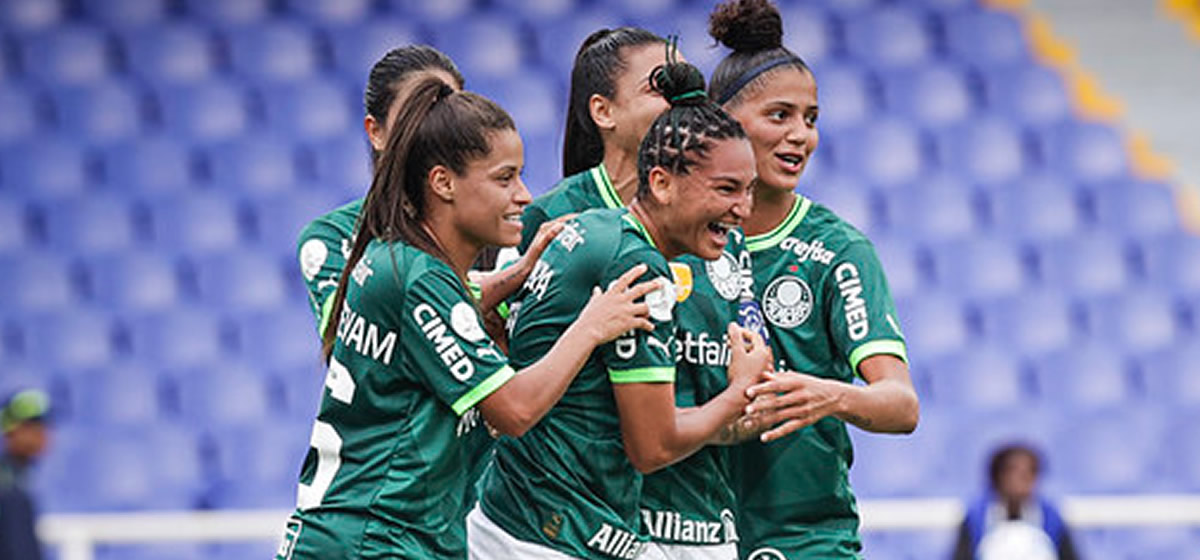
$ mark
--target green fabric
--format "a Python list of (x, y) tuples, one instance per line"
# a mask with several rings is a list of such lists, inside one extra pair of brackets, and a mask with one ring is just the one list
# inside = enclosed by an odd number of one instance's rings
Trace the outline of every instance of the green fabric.
[(535, 199), (522, 213), (522, 239), (518, 247), (519, 252), (524, 254), (542, 224), (558, 217), (591, 209), (623, 207), (620, 198), (613, 187), (604, 166), (600, 165), (565, 178), (559, 181), (552, 189)]
[(315, 317), (319, 335), (323, 332), (331, 310), (333, 297), (352, 245), (355, 226), (363, 205), (363, 199), (356, 199), (315, 219), (304, 227), (299, 234), (296, 247), (298, 261), (309, 296), (310, 308)]

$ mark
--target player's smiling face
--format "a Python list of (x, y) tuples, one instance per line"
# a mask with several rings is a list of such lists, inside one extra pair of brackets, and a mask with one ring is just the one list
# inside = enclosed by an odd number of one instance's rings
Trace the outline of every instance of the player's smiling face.
[(791, 191), (795, 188), (820, 138), (816, 125), (818, 112), (816, 83), (811, 73), (797, 68), (783, 68), (769, 73), (735, 106), (727, 108), (731, 115), (741, 123), (753, 145), (759, 183), (766, 188)]
[(667, 238), (662, 251), (670, 257), (681, 254), (693, 254), (707, 260), (719, 259), (727, 243), (729, 230), (740, 226), (752, 209), (751, 185), (755, 176), (753, 152), (749, 142), (744, 139), (723, 139), (714, 141), (706, 159), (702, 159), (685, 175), (670, 176), (671, 192), (662, 226)]
[(480, 246), (515, 246), (520, 242), (522, 229), (521, 216), (524, 209), (531, 201), (531, 196), (520, 176), (523, 165), (523, 146), (520, 136), (515, 130), (507, 129), (492, 132), (488, 135), (491, 149), (488, 155), (468, 162), (462, 175), (451, 173), (454, 189), (455, 218), (464, 236)]

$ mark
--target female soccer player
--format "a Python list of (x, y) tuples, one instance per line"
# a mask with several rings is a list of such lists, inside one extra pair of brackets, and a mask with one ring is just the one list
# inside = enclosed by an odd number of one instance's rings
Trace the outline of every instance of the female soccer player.
[(466, 289), (466, 271), (485, 245), (514, 246), (521, 236), (520, 214), (530, 197), (518, 174), (523, 166), (523, 147), (510, 116), (493, 103), (475, 94), (458, 92), (436, 78), (422, 78), (396, 116), (363, 208), (357, 235), (335, 295), (324, 340), (329, 367), (323, 397), (300, 479), (298, 507), (278, 556), (286, 558), (465, 558), (464, 521), (475, 465), (486, 457), (488, 438), (479, 417), (500, 433), (516, 436), (526, 432), (558, 400), (596, 346), (632, 329), (653, 329), (647, 304), (633, 302), (658, 286), (628, 286), (647, 268), (640, 265), (619, 276), (604, 294), (589, 292), (578, 322), (571, 324), (540, 358), (517, 373), (482, 329), (475, 301)]
[[(744, 228), (753, 261), (754, 286), (769, 326), (778, 372), (772, 380), (750, 390), (757, 401), (748, 408), (765, 423), (778, 426), (762, 435), (770, 445), (751, 442), (738, 447), (735, 460), (740, 507), (738, 524), (742, 554), (751, 559), (857, 558), (860, 547), (856, 503), (847, 479), (852, 453), (845, 422), (873, 432), (912, 432), (918, 421), (918, 402), (907, 368), (905, 347), (883, 272), (870, 241), (827, 208), (793, 192), (817, 144), (817, 90), (814, 75), (800, 58), (782, 46), (782, 23), (778, 10), (766, 0), (732, 0), (719, 5), (709, 18), (712, 37), (734, 50), (716, 68), (708, 93), (743, 124), (754, 148), (758, 168), (753, 211)], [(867, 381), (865, 387), (851, 384), (856, 375)]]
[(640, 148), (638, 193), (629, 208), (586, 211), (570, 221), (545, 253), (518, 294), (510, 326), (514, 364), (527, 363), (544, 352), (578, 313), (582, 293), (611, 281), (628, 263), (643, 262), (650, 266), (647, 275), (662, 288), (646, 297), (656, 328), (650, 333), (631, 333), (597, 349), (559, 403), (521, 439), (502, 438), (480, 484), (481, 505), (468, 516), (468, 539), (471, 558), (634, 558), (644, 546), (644, 534), (639, 528), (640, 476), (680, 460), (703, 446), (743, 412), (746, 388), (759, 379), (770, 358), (759, 336), (730, 323), (727, 335), (732, 339), (728, 388), (699, 407), (675, 408), (675, 290), (667, 260), (689, 253), (711, 261), (722, 256), (730, 232), (748, 215), (754, 162), (740, 125), (704, 97), (702, 75), (691, 65), (676, 63), (657, 69), (650, 82), (672, 105), (654, 121)]

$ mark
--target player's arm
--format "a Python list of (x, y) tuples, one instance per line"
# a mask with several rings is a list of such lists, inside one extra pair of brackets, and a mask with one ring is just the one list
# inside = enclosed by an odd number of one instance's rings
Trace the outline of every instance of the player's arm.
[(770, 354), (762, 339), (753, 332), (731, 324), (729, 328), (729, 339), (740, 343), (731, 343), (732, 353), (729, 368), (729, 386), (702, 406), (679, 409), (675, 407), (674, 386), (673, 382), (639, 382), (623, 383), (614, 377), (614, 393), (618, 407), (623, 440), (627, 455), (635, 468), (644, 473), (651, 473), (686, 457), (706, 444), (723, 428), (740, 417), (747, 403), (746, 390), (759, 379), (770, 363)]
[(616, 338), (622, 334), (635, 329), (652, 330), (647, 304), (635, 302), (658, 287), (657, 283), (647, 282), (631, 287), (632, 282), (646, 271), (646, 265), (637, 265), (623, 274), (603, 293), (597, 289), (578, 317), (568, 328), (543, 358), (518, 372), (514, 377), (479, 403), (479, 408), (489, 425), (502, 434), (518, 437), (538, 422), (561, 397), (596, 347)]
[[(481, 288), (480, 307), (485, 310), (494, 310), (520, 288), (551, 241), (563, 230), (565, 222), (576, 214), (571, 214), (549, 221), (537, 221), (536, 232), (520, 258), (511, 265), (491, 273), (479, 275), (476, 280)], [(531, 224), (523, 224), (523, 227), (531, 227)]]

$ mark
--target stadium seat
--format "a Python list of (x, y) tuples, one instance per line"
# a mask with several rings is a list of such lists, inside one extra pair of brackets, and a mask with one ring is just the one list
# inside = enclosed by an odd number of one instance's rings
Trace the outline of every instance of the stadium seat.
[(45, 224), (47, 239), (52, 247), (70, 253), (93, 255), (125, 250), (134, 246), (138, 241), (134, 221), (133, 211), (127, 198), (106, 194), (72, 198), (59, 202), (40, 205), (41, 215)]
[(304, 20), (318, 24), (331, 23), (341, 25), (358, 25), (371, 15), (372, 5), (371, 0), (288, 0), (286, 3), (289, 10)]
[(89, 368), (73, 372), (70, 376), (70, 393), (73, 424), (82, 427), (132, 427), (156, 424), (164, 418), (161, 405), (162, 393), (159, 380), (152, 366), (122, 361), (114, 361), (95, 368)]
[(265, 23), (235, 29), (228, 32), (231, 65), (235, 73), (243, 80), (250, 83), (293, 83), (316, 74), (320, 70), (315, 41), (315, 36), (310, 29), (298, 23), (284, 20), (273, 20)]
[(784, 27), (783, 41), (785, 46), (804, 59), (809, 66), (819, 65), (830, 56), (837, 48), (835, 36), (831, 31), (832, 24), (828, 16), (818, 5), (792, 3), (779, 6)]
[(886, 205), (891, 234), (911, 239), (920, 239), (928, 241), (939, 241), (970, 236), (982, 229), (979, 225), (980, 207), (976, 193), (966, 184), (951, 177), (941, 176), (935, 178), (918, 180), (912, 186), (898, 187), (886, 192)]
[(39, 31), (57, 25), (64, 18), (66, 10), (63, 0), (10, 0), (0, 3), (0, 25), (3, 29), (21, 32)]
[(1173, 198), (1174, 194), (1169, 186), (1160, 183), (1136, 181), (1118, 181), (1114, 183), (1096, 185), (1084, 191), (1091, 206), (1097, 226), (1109, 231), (1139, 236), (1157, 236), (1179, 230), (1179, 211)]
[(215, 75), (218, 71), (217, 47), (211, 32), (193, 22), (185, 21), (164, 23), (125, 32), (121, 36), (129, 71), (146, 85), (156, 87), (199, 82)]
[(106, 77), (112, 70), (114, 65), (109, 40), (104, 33), (95, 28), (76, 24), (50, 27), (22, 41), (21, 50), (24, 58), (22, 66), (27, 74), (42, 84), (53, 87), (91, 83)]
[(921, 266), (923, 259), (915, 244), (909, 240), (894, 236), (886, 236), (873, 243), (878, 257), (885, 270), (890, 293), (894, 299), (905, 299), (915, 296), (927, 282), (925, 275), (927, 271), (923, 270)]
[(164, 251), (185, 253), (218, 251), (232, 248), (242, 240), (241, 223), (237, 209), (228, 197), (213, 193), (180, 193), (173, 196), (158, 198), (149, 203), (151, 229), (155, 246)]
[(388, 6), (393, 13), (407, 16), (414, 20), (436, 23), (447, 23), (466, 18), (475, 8), (477, 3), (473, 0), (447, 0), (439, 2), (427, 2), (423, 0), (386, 0)]
[(1132, 354), (1148, 352), (1161, 349), (1173, 343), (1179, 331), (1176, 308), (1172, 299), (1157, 291), (1143, 288), (1127, 290), (1110, 296), (1095, 299), (1087, 303), (1088, 324), (1092, 337), (1104, 344), (1110, 344)]
[[(294, 84), (272, 86), (261, 90), (267, 125), (278, 135), (296, 141), (301, 141), (313, 138), (324, 138), (361, 129), (362, 100), (349, 96), (350, 89), (345, 87), (342, 82), (325, 79), (313, 79)], [(361, 82), (367, 82), (365, 72)]]
[(245, 193), (250, 194), (285, 192), (296, 187), (298, 158), (291, 142), (282, 135), (256, 134), (236, 137), (207, 149), (214, 187), (231, 194)]
[(846, 45), (849, 54), (861, 62), (875, 68), (912, 68), (924, 63), (932, 52), (933, 42), (928, 21), (920, 11), (911, 9), (904, 4), (894, 3), (875, 8), (869, 12), (848, 20), (845, 27)]
[(23, 141), (49, 120), (47, 116), (47, 106), (43, 98), (32, 89), (27, 87), (23, 87), (11, 81), (5, 81), (0, 87), (0, 114), (4, 114), (4, 119), (0, 119), (0, 146), (10, 145)]
[(939, 132), (935, 136), (939, 163), (944, 170), (960, 174), (969, 180), (985, 185), (1013, 182), (1026, 170), (1026, 143), (1020, 130), (1007, 120), (995, 116), (981, 115), (975, 119)]
[(952, 466), (950, 476), (959, 478), (965, 491), (957, 495), (970, 495), (984, 490), (987, 486), (987, 462), (993, 452), (1001, 445), (1020, 443), (1031, 445), (1051, 455), (1048, 459), (1049, 467), (1041, 481), (1041, 491), (1053, 494), (1061, 477), (1070, 482), (1070, 471), (1061, 469), (1056, 456), (1058, 449), (1051, 446), (1065, 415), (1057, 414), (1052, 400), (1047, 403), (1024, 402), (1019, 407), (988, 410), (963, 411), (953, 416), (951, 440), (946, 448), (944, 460)]
[(944, 293), (933, 293), (896, 302), (899, 321), (904, 330), (909, 353), (914, 356), (920, 356), (924, 360), (929, 360), (966, 346), (971, 335), (963, 304), (956, 298)]
[(1072, 421), (1066, 422), (1055, 436), (1053, 444), (1055, 469), (1069, 478), (1070, 489), (1077, 493), (1151, 492), (1171, 483), (1166, 478), (1167, 470), (1162, 451), (1164, 442), (1164, 426), (1161, 410), (1119, 407), (1108, 408), (1082, 414), (1075, 410), (1063, 413), (1071, 415)]
[(856, 66), (844, 64), (828, 64), (814, 70), (820, 89), (819, 93), (821, 109), (819, 125), (823, 133), (836, 133), (859, 124), (867, 122), (876, 112), (878, 93), (878, 88), (868, 77), (866, 73)]
[(170, 86), (159, 90), (156, 95), (167, 131), (177, 141), (203, 143), (224, 140), (240, 134), (250, 127), (249, 98), (244, 88), (238, 83), (214, 79), (185, 85)]
[[(576, 55), (586, 37), (603, 28), (612, 29), (625, 24), (619, 14), (612, 11), (612, 7), (601, 3), (594, 3), (583, 10), (573, 13), (570, 18), (555, 27), (555, 32), (537, 34), (536, 41), (539, 65), (555, 75), (562, 76), (569, 90), (570, 76)], [(682, 44), (680, 49), (686, 54), (699, 45)], [(472, 74), (468, 81), (475, 78)]]
[(305, 159), (311, 161), (318, 189), (339, 193), (348, 198), (364, 196), (372, 181), (371, 147), (364, 133), (354, 132), (313, 141), (305, 145)]
[(282, 509), (294, 507), (301, 465), (309, 449), (311, 423), (288, 422), (284, 423), (266, 423), (248, 428), (220, 428), (210, 431), (210, 437), (215, 448), (218, 482), (214, 497), (214, 506), (228, 508), (271, 508)]
[(242, 314), (237, 320), (243, 356), (254, 364), (268, 364), (272, 367), (284, 370), (308, 366), (319, 368), (321, 347), (314, 317), (306, 306), (293, 306), (276, 310)]
[(21, 250), (33, 241), (33, 237), (30, 225), (30, 212), (26, 205), (18, 202), (0, 198), (0, 255), (16, 252)]
[(1176, 233), (1146, 238), (1138, 244), (1146, 269), (1148, 280), (1155, 285), (1164, 289), (1169, 293), (1184, 295), (1200, 295), (1200, 239), (1188, 233)]
[(269, 0), (184, 0), (188, 14), (214, 26), (232, 28), (253, 24), (268, 18), (271, 14), (271, 8)]
[[(145, 543), (141, 544), (100, 544), (95, 547), (95, 560), (162, 560), (168, 558), (172, 560), (214, 560), (210, 546), (194, 543)], [(271, 546), (273, 551), (278, 546)], [(249, 556), (243, 556), (239, 558), (249, 558)]]
[(975, 103), (965, 70), (956, 65), (944, 64), (927, 64), (911, 69), (895, 70), (883, 73), (883, 90), (885, 103), (891, 115), (911, 118), (919, 125), (932, 128), (937, 128), (960, 122), (972, 115)]
[(1016, 294), (1028, 284), (1029, 268), (1028, 258), (1019, 247), (1002, 238), (987, 236), (978, 236), (949, 241), (933, 245), (929, 248), (939, 286), (970, 298), (990, 298)]
[(1035, 365), (1038, 384), (1044, 397), (1065, 408), (1092, 409), (1132, 404), (1135, 394), (1130, 365), (1118, 348), (1101, 343), (1092, 342), (1061, 349), (1038, 360)]
[(1200, 345), (1193, 343), (1187, 344), (1175, 344), (1154, 352), (1150, 352), (1138, 357), (1143, 382), (1146, 388), (1147, 397), (1153, 402), (1183, 410), (1200, 406), (1200, 375), (1196, 375), (1196, 360), (1200, 359)]
[(929, 374), (932, 387), (932, 397), (938, 407), (961, 411), (970, 410), (991, 410), (1017, 407), (1037, 397), (1035, 387), (1025, 365), (1014, 356), (1014, 352), (1002, 346), (991, 344), (973, 343), (953, 353), (930, 363)]
[(143, 130), (144, 103), (140, 93), (123, 82), (110, 80), (92, 84), (56, 90), (55, 100), (63, 132), (86, 141), (94, 145), (100, 145), (132, 137)]
[(274, 308), (283, 305), (285, 291), (280, 262), (271, 255), (238, 251), (202, 256), (190, 260), (194, 268), (201, 303), (212, 308), (249, 311)]
[(874, 186), (890, 188), (915, 181), (925, 169), (925, 151), (924, 139), (918, 130), (907, 122), (891, 118), (874, 119), (859, 130), (843, 134), (840, 145), (839, 165), (845, 171), (847, 162), (854, 162), (852, 168), (858, 169), (862, 177)]
[(1128, 156), (1124, 140), (1116, 130), (1105, 124), (1068, 122), (1045, 130), (1041, 133), (1045, 161), (1065, 175), (1085, 183), (1108, 181), (1123, 178), (1128, 171)]
[[(680, 51), (690, 64), (694, 65), (706, 76), (710, 77), (722, 57), (729, 51), (725, 48), (714, 45), (714, 41), (708, 32), (708, 13), (697, 10), (681, 10), (676, 8), (667, 10), (653, 16), (643, 17), (625, 15), (626, 19), (634, 24), (666, 37), (673, 35), (678, 36)], [(569, 82), (569, 71), (561, 74), (565, 83)], [(565, 102), (561, 106), (565, 108)]]
[(140, 250), (101, 256), (89, 256), (84, 259), (84, 268), (91, 302), (108, 309), (132, 312), (139, 312), (165, 309), (178, 303), (181, 297), (178, 273), (173, 257), (155, 252)]
[(0, 167), (3, 171), (1, 191), (17, 199), (36, 200), (51, 200), (68, 195), (74, 195), (84, 193), (93, 181), (90, 170), (89, 156), (80, 144), (63, 136), (34, 136), (28, 141), (14, 145), (0, 152)]
[(75, 308), (50, 311), (42, 314), (26, 315), (22, 321), (25, 333), (25, 356), (43, 361), (48, 368), (69, 369), (99, 366), (111, 361), (116, 353), (114, 347), (115, 326), (111, 317), (106, 312)]
[(1025, 291), (983, 304), (980, 308), (983, 331), (989, 341), (1025, 355), (1038, 355), (1057, 350), (1072, 348), (1080, 329), (1078, 314), (1067, 298), (1055, 291), (1043, 290)]
[[(378, 14), (360, 25), (335, 25), (324, 29), (330, 45), (334, 67), (347, 84), (354, 86), (356, 92), (361, 92), (368, 80), (371, 67), (391, 49), (410, 44), (423, 44), (427, 42), (412, 19)], [(360, 109), (355, 113), (366, 113)]]
[(10, 311), (39, 311), (68, 307), (79, 302), (81, 293), (80, 278), (77, 270), (63, 256), (43, 251), (29, 251), (0, 257), (0, 270), (5, 270), (6, 274), (0, 275), (0, 293), (6, 294), (5, 308)]
[(165, 136), (141, 136), (105, 148), (102, 153), (102, 160), (105, 173), (105, 183), (113, 190), (134, 195), (173, 192), (188, 189), (194, 182), (196, 165), (191, 153), (185, 146)]
[(812, 188), (802, 188), (802, 192), (815, 202), (825, 205), (832, 210), (841, 218), (863, 232), (871, 233), (877, 227), (879, 208), (870, 191), (859, 181), (852, 177), (830, 174), (818, 183), (813, 183)]
[(1051, 68), (1022, 61), (1009, 66), (993, 66), (981, 71), (988, 106), (992, 113), (1007, 116), (1025, 124), (1037, 127), (1052, 126), (1071, 117), (1071, 102), (1061, 75)]
[(1168, 455), (1172, 472), (1176, 485), (1174, 490), (1195, 492), (1200, 490), (1200, 440), (1193, 436), (1200, 431), (1200, 415), (1195, 407), (1190, 409), (1180, 409), (1178, 413), (1172, 416), (1167, 432), (1167, 449), (1172, 450)]
[(565, 19), (572, 17), (579, 11), (582, 0), (497, 0), (494, 5), (504, 11), (515, 14), (524, 19), (543, 28), (563, 24)]
[(945, 14), (943, 23), (945, 31), (947, 49), (951, 57), (983, 68), (1021, 63), (1028, 59), (1028, 48), (1020, 24), (1013, 15), (997, 10), (962, 10)]
[(462, 73), (472, 79), (518, 75), (522, 73), (522, 65), (526, 58), (525, 34), (514, 20), (497, 13), (481, 13), (465, 18), (439, 23), (432, 26), (432, 44), (455, 61)]
[(245, 428), (268, 423), (274, 410), (260, 366), (225, 359), (213, 364), (180, 370), (167, 377), (178, 397), (181, 419), (184, 424), (211, 429), (230, 427)]
[(129, 320), (130, 344), (134, 358), (157, 368), (188, 367), (219, 363), (233, 349), (226, 339), (232, 339), (232, 331), (213, 314), (216, 310), (184, 306), (143, 314), (133, 315)]
[[(472, 89), (494, 101), (508, 112), (514, 120), (518, 130), (523, 136), (530, 135), (537, 136), (542, 135), (561, 136), (564, 116), (561, 109), (567, 103), (567, 88), (553, 76), (543, 72), (525, 72), (521, 75), (491, 80), (481, 80), (474, 82)], [(536, 159), (532, 156), (538, 152), (526, 151), (530, 156), (526, 162), (527, 166), (537, 165), (540, 160), (549, 159), (543, 153)]]
[(946, 470), (955, 467), (943, 461), (954, 425), (954, 416), (940, 411), (923, 411), (919, 430), (910, 435), (878, 434), (850, 429), (854, 447), (854, 463), (850, 473), (852, 485), (858, 497), (871, 499), (892, 497), (955, 494), (959, 489), (947, 484)]
[[(297, 247), (297, 239), (301, 229), (314, 219), (348, 202), (349, 197), (341, 194), (341, 190), (322, 189), (318, 188), (253, 198), (249, 200), (248, 207), (254, 221), (259, 247), (268, 254), (291, 263), (295, 262)], [(360, 195), (366, 193), (367, 185), (365, 182), (360, 188)]]
[(89, 19), (98, 21), (112, 28), (132, 28), (145, 29), (160, 23), (167, 18), (169, 10), (168, 0), (84, 0), (82, 3), (85, 14)]
[(1084, 227), (1079, 194), (1057, 178), (1043, 176), (1019, 180), (1005, 188), (992, 189), (988, 192), (989, 208), (994, 230), (997, 234), (1018, 240), (1035, 241), (1063, 238), (1079, 232)]
[(1047, 286), (1053, 286), (1068, 296), (1079, 298), (1109, 294), (1123, 289), (1131, 282), (1132, 274), (1131, 255), (1133, 250), (1126, 242), (1110, 234), (1102, 232), (1081, 233), (1060, 239), (1037, 243), (1035, 247), (1041, 283)]

